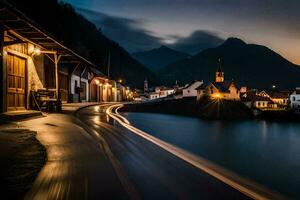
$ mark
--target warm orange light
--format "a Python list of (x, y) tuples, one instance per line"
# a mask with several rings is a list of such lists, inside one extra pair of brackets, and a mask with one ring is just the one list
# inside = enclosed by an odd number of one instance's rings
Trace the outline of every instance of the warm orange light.
[(41, 53), (41, 49), (37, 47), (34, 49), (34, 54), (36, 55), (40, 55)]
[(212, 95), (213, 98), (217, 98), (218, 99), (222, 98), (222, 95), (220, 93), (216, 93)]
[(35, 47), (32, 45), (28, 45), (28, 54), (30, 55), (34, 53)]
[(98, 86), (99, 82), (100, 84), (99, 80), (95, 80), (95, 82)]

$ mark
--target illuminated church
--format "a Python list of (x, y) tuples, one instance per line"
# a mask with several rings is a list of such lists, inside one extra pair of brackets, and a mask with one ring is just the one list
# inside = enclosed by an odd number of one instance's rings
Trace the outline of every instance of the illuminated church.
[(219, 99), (236, 100), (240, 100), (240, 92), (236, 84), (233, 80), (225, 80), (225, 75), (221, 68), (221, 64), (219, 64), (219, 66), (215, 74), (215, 81), (207, 84), (204, 84), (198, 88), (198, 99), (205, 95), (211, 97), (209, 98)]

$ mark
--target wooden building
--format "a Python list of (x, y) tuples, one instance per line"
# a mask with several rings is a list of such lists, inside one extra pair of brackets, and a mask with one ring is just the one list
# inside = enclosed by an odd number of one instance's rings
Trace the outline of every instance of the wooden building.
[[(32, 104), (32, 98), (33, 94), (43, 91), (52, 92), (55, 94), (48, 99), (55, 101), (57, 106), (60, 102), (74, 102), (91, 101), (90, 84), (95, 76), (93, 70), (94, 64), (79, 55), (56, 40), (49, 34), (29, 19), (22, 13), (6, 3), (0, 2), (0, 55), (0, 112), (30, 109)], [(105, 101), (109, 101), (113, 100), (113, 94), (109, 90), (101, 98)], [(103, 75), (98, 75), (97, 79), (105, 80), (105, 84), (113, 81), (106, 80)], [(109, 86), (105, 85), (108, 88), (114, 85)]]

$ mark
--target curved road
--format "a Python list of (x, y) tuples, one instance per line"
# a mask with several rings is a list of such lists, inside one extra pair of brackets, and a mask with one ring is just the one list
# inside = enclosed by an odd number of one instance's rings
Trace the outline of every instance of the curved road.
[(24, 199), (210, 199), (280, 199), (281, 197), (274, 194), (268, 190), (239, 176), (213, 164), (208, 161), (192, 155), (190, 153), (157, 139), (134, 127), (123, 117), (117, 113), (120, 104), (101, 104), (103, 105), (86, 107), (76, 112), (76, 117), (64, 114), (51, 114), (44, 118), (35, 119), (23, 122), (17, 125), (37, 131), (37, 138), (46, 146), (48, 159), (27, 195)]
[[(111, 160), (120, 180), (128, 195), (133, 199), (226, 199), (249, 199), (249, 197), (228, 185), (200, 170), (183, 160), (165, 150), (157, 145), (138, 135), (120, 124), (117, 119), (112, 118), (118, 114), (111, 113), (108, 105), (104, 106), (94, 106), (83, 109), (78, 112), (77, 116), (85, 125), (86, 130), (90, 133), (92, 137), (100, 142), (105, 141), (106, 145), (104, 149), (106, 153)], [(124, 122), (129, 123), (124, 119), (118, 117)]]

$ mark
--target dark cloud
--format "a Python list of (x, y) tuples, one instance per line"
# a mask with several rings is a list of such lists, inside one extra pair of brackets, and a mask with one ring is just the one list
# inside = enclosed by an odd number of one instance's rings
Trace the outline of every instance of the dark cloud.
[(78, 11), (88, 18), (100, 28), (105, 35), (114, 40), (130, 52), (144, 51), (156, 48), (162, 45), (166, 45), (177, 50), (193, 54), (197, 53), (207, 48), (214, 47), (222, 43), (224, 40), (217, 35), (216, 33), (204, 30), (199, 30), (195, 31), (187, 37), (183, 37), (179, 35), (170, 35), (166, 36), (167, 39), (171, 39), (175, 41), (175, 43), (170, 45), (164, 43), (164, 38), (156, 36), (153, 32), (147, 31), (144, 27), (147, 23), (147, 21), (139, 19), (132, 19), (120, 17), (112, 16), (102, 13), (80, 8)]
[[(300, 14), (299, 10), (300, 4), (300, 0), (95, 0), (91, 1), (73, 0), (62, 0), (69, 2), (78, 7), (82, 7), (108, 13), (114, 13), (125, 18), (117, 18), (105, 15), (105, 21), (113, 24), (118, 21), (115, 25), (120, 27), (102, 26), (103, 32), (109, 37), (117, 41), (130, 51), (143, 50), (147, 50), (160, 45), (165, 41), (174, 41), (178, 40), (174, 46), (179, 46), (181, 50), (186, 50), (191, 51), (186, 43), (191, 45), (194, 43), (177, 35), (168, 38), (165, 34), (170, 33), (176, 33), (185, 34), (201, 28), (203, 30), (215, 30), (223, 35), (239, 37), (250, 43), (256, 43), (268, 46), (289, 59), (293, 62), (300, 63), (299, 53), (300, 49)], [(125, 20), (132, 17), (152, 20), (149, 27), (152, 32), (146, 31), (144, 27), (148, 24), (140, 20)], [(101, 26), (101, 22), (96, 15), (88, 16), (89, 12), (83, 13), (91, 20)], [(199, 47), (201, 43), (197, 42), (196, 47)], [(119, 32), (121, 26), (123, 29)]]
[(141, 51), (147, 49), (151, 49), (159, 46), (163, 43), (162, 41), (163, 39), (157, 36), (153, 33), (143, 28), (146, 23), (145, 20), (132, 19), (112, 16), (102, 13), (80, 8), (77, 10), (81, 13), (94, 23), (95, 23), (97, 27), (101, 29), (104, 34), (108, 37), (114, 40), (130, 52)]
[(203, 50), (208, 48), (215, 47), (219, 45), (224, 42), (224, 39), (223, 39), (216, 34), (216, 33), (204, 30), (198, 30), (193, 32), (193, 33), (186, 37), (181, 37), (177, 35), (171, 35), (172, 38), (177, 39), (175, 43), (171, 45), (169, 45), (170, 47), (180, 51), (186, 52), (192, 54), (198, 53)]

